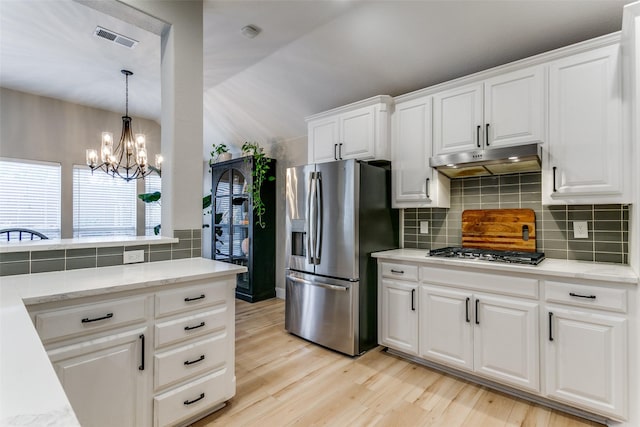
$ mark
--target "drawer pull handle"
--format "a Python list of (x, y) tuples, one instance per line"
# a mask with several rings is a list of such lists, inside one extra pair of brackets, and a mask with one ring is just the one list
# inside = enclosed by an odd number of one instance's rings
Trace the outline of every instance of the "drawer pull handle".
[(80, 321), (83, 323), (88, 323), (102, 320), (109, 319), (113, 317), (113, 313), (108, 313), (104, 316), (100, 317), (91, 319), (92, 318), (84, 318)]
[(590, 299), (596, 299), (596, 295), (584, 295), (578, 294), (571, 292), (568, 294), (573, 297), (583, 298)]
[(197, 300), (204, 299), (206, 295), (202, 294), (200, 296), (191, 298), (187, 297), (183, 300), (186, 302), (189, 302)]
[(554, 341), (553, 334), (553, 312), (549, 312), (548, 314), (549, 320), (549, 341)]
[(205, 326), (205, 322), (203, 320), (199, 325), (193, 326), (185, 326), (184, 329), (186, 331), (197, 329)]
[(404, 271), (403, 270), (399, 270), (391, 269), (390, 271), (393, 273), (400, 274), (404, 274)]
[(205, 359), (205, 355), (201, 355), (198, 359), (191, 361), (185, 361), (184, 364), (185, 365), (187, 366), (190, 365), (203, 361)]
[(205, 397), (205, 393), (201, 393), (199, 397), (193, 400), (189, 401), (190, 400), (186, 400), (182, 403), (184, 403), (184, 405), (190, 405), (197, 402), (201, 400)]
[(145, 369), (145, 336), (146, 335), (142, 334), (138, 337), (141, 341), (141, 365), (139, 365), (139, 370), (141, 370), (141, 371)]
[(411, 292), (411, 310), (413, 311), (417, 310), (415, 308), (415, 289), (412, 289)]

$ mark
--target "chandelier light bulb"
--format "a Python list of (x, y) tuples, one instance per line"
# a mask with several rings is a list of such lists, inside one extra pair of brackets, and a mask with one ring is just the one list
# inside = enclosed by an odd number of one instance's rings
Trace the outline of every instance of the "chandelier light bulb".
[(90, 166), (95, 167), (97, 163), (98, 159), (98, 155), (96, 150), (94, 149), (87, 149), (86, 152), (86, 164)]
[(159, 154), (156, 154), (155, 159), (155, 167), (159, 170), (161, 170), (162, 165), (163, 161), (163, 156)]

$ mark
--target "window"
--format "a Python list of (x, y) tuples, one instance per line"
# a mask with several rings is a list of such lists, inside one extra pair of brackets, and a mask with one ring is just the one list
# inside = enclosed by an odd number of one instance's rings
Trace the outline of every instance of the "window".
[(87, 166), (74, 166), (73, 173), (73, 237), (123, 235), (136, 236), (136, 200), (137, 196), (135, 180), (127, 182), (119, 177), (114, 178), (101, 171), (96, 171), (93, 175)]
[[(160, 202), (154, 202), (152, 203), (145, 203), (145, 235), (150, 236), (155, 235), (154, 228), (161, 223), (161, 207)], [(156, 174), (151, 174), (144, 178), (145, 184), (145, 193), (161, 192), (161, 178)]]
[(0, 229), (9, 228), (25, 228), (34, 230), (44, 234), (49, 238), (60, 238), (61, 232), (61, 168), (59, 164), (8, 159), (1, 159), (0, 164)]

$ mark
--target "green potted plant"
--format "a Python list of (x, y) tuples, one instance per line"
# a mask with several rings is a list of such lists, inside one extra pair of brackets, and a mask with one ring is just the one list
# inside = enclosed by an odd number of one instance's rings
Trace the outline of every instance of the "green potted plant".
[(252, 185), (249, 186), (248, 191), (252, 198), (253, 204), (253, 209), (257, 219), (257, 224), (264, 229), (266, 225), (263, 220), (263, 216), (266, 211), (266, 207), (261, 197), (261, 187), (265, 180), (274, 181), (275, 177), (266, 175), (270, 167), (270, 160), (265, 156), (263, 148), (257, 143), (244, 142), (241, 149), (244, 156), (252, 157), (254, 161), (254, 167), (252, 173)]
[(225, 144), (221, 143), (222, 144), (213, 144), (212, 147), (213, 148), (209, 155), (211, 155), (210, 164), (218, 162), (230, 160), (232, 158), (232, 154), (229, 152), (229, 148)]

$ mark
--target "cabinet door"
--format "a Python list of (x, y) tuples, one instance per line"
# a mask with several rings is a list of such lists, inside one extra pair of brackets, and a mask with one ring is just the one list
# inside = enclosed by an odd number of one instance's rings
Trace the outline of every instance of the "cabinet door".
[(417, 285), (413, 284), (383, 279), (382, 282), (381, 328), (382, 334), (381, 336), (382, 344), (409, 354), (417, 354), (418, 350), (418, 336)]
[(338, 160), (356, 159), (365, 160), (375, 158), (375, 107), (371, 106), (354, 110), (340, 115), (340, 133), (338, 148)]
[(473, 333), (471, 305), (471, 294), (432, 286), (421, 286), (420, 293), (419, 335), (420, 356), (436, 361), (445, 363), (454, 367), (469, 370), (473, 370)]
[(476, 372), (490, 378), (531, 391), (539, 391), (539, 366), (538, 303), (510, 298), (496, 297), (478, 294), (474, 303), (475, 311), (473, 320), (475, 324), (474, 337), (474, 367)]
[(426, 97), (402, 103), (396, 105), (393, 122), (394, 133), (392, 140), (393, 207), (399, 208), (416, 207), (449, 207), (449, 178), (439, 174), (429, 166), (429, 159), (432, 153), (432, 97)]
[(624, 176), (628, 171), (621, 129), (621, 110), (622, 102), (619, 51), (619, 45), (605, 47), (552, 62), (549, 67), (550, 96), (549, 109), (549, 154), (543, 178), (543, 192), (547, 194), (546, 202), (551, 203), (555, 200), (570, 200), (577, 197), (581, 203), (599, 202), (598, 196), (617, 196), (614, 202), (623, 197)]
[(627, 365), (627, 325), (624, 317), (605, 314), (598, 314), (575, 309), (571, 310), (553, 306), (547, 306), (549, 327), (548, 336), (545, 341), (546, 367), (546, 394), (550, 397), (605, 415), (624, 418), (627, 412), (626, 401), (627, 380), (628, 376)]
[(483, 145), (483, 85), (479, 83), (445, 91), (434, 95), (434, 147), (435, 155), (471, 150), (479, 148)]
[[(80, 423), (84, 426), (128, 426), (132, 427), (150, 425), (151, 401), (148, 395), (149, 383), (150, 358), (144, 361), (144, 371), (138, 368), (142, 366), (143, 342), (142, 335), (148, 336), (147, 328), (140, 328), (135, 330), (91, 340), (47, 351), (52, 363)], [(149, 355), (151, 349), (147, 342), (146, 354)]]
[(308, 127), (309, 149), (308, 159), (310, 164), (328, 162), (337, 160), (337, 154), (339, 135), (339, 121), (337, 117), (324, 119), (309, 123)]
[(487, 148), (542, 142), (545, 134), (544, 121), (544, 81), (543, 66), (537, 66), (508, 73), (486, 80), (484, 84), (484, 128), (485, 144)]

